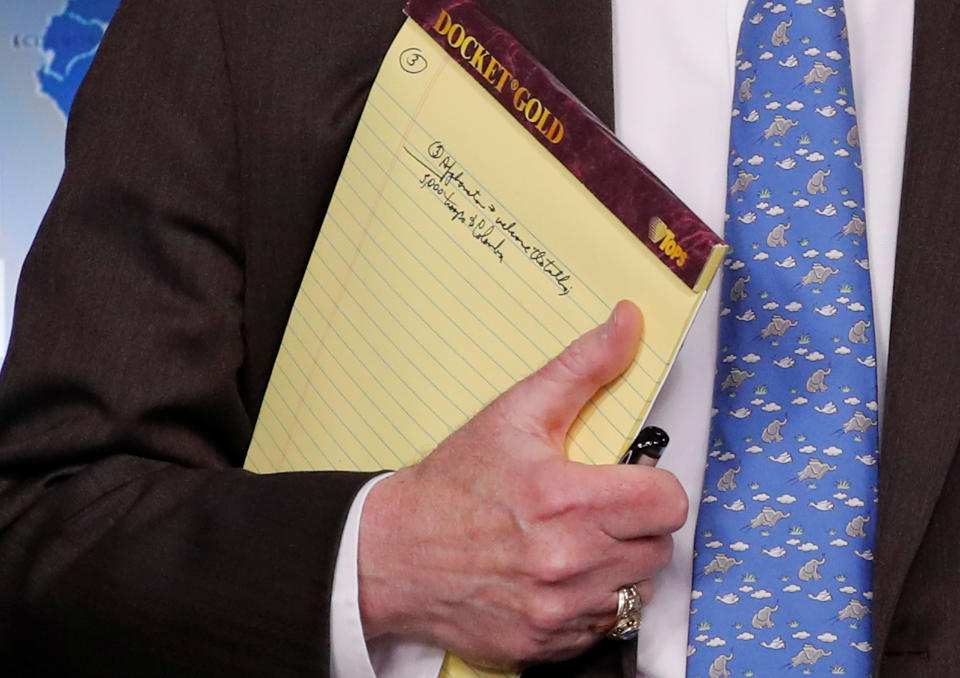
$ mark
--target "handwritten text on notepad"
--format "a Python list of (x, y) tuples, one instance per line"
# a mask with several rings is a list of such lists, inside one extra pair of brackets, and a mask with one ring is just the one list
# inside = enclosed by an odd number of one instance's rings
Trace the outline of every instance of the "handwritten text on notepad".
[[(508, 243), (521, 252), (523, 257), (532, 263), (556, 285), (560, 296), (567, 295), (572, 290), (571, 274), (558, 264), (546, 249), (530, 244), (528, 236), (523, 235), (521, 226), (514, 220), (507, 220), (495, 214), (503, 210), (484, 196), (481, 188), (472, 185), (465, 171), (440, 140), (434, 140), (428, 145), (425, 155), (404, 145), (403, 149), (422, 174), (416, 174), (420, 189), (432, 193), (449, 213), (450, 220), (463, 225), (473, 239), (485, 247), (503, 264), (504, 260), (503, 244)], [(463, 197), (470, 203), (462, 206)]]

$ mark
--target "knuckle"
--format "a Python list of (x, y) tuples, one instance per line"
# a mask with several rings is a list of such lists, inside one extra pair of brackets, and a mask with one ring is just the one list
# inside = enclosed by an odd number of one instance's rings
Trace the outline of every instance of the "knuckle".
[(676, 476), (670, 472), (662, 469), (651, 469), (656, 472), (650, 479), (655, 487), (654, 491), (657, 510), (666, 532), (674, 532), (680, 529), (686, 522), (689, 508), (689, 501), (685, 491)]
[(568, 544), (556, 543), (546, 545), (533, 567), (532, 575), (538, 583), (552, 585), (559, 584), (577, 575), (581, 569), (581, 560), (575, 547)]
[(542, 593), (533, 601), (528, 604), (528, 617), (536, 639), (542, 639), (549, 636), (558, 629), (563, 627), (568, 618), (568, 606), (562, 595), (554, 592)]
[(638, 544), (633, 562), (637, 565), (633, 574), (636, 581), (644, 581), (650, 579), (670, 563), (673, 553), (673, 540), (671, 535), (650, 536), (643, 540), (642, 544)]
[(542, 520), (557, 517), (569, 512), (575, 507), (575, 500), (568, 484), (564, 479), (565, 475), (563, 468), (551, 469), (545, 469), (541, 466), (532, 476), (531, 481), (527, 485), (530, 489), (530, 495), (536, 517)]
[(593, 349), (590, 344), (583, 337), (574, 341), (551, 362), (550, 376), (563, 381), (575, 381), (584, 380), (595, 381), (602, 368), (604, 354)]
[(554, 360), (554, 365), (558, 371), (564, 374), (575, 378), (581, 376), (584, 372), (586, 362), (586, 351), (581, 340), (575, 340), (564, 349)]
[(671, 500), (667, 505), (668, 511), (667, 520), (671, 533), (679, 530), (685, 523), (688, 517), (689, 505), (689, 501), (686, 493), (677, 478), (671, 474), (672, 481)]
[(673, 552), (673, 539), (671, 535), (663, 535), (655, 539), (652, 550), (652, 559), (658, 571), (668, 564), (672, 558)]

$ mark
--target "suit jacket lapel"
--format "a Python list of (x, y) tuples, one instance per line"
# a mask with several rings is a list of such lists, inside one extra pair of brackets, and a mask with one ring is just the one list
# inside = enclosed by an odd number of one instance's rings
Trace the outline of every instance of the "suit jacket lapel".
[(914, 62), (895, 275), (890, 354), (880, 460), (880, 498), (873, 615), (874, 649), (879, 657), (886, 639), (901, 588), (935, 506), (960, 439), (960, 375), (957, 339), (960, 334), (960, 317), (956, 305), (957, 276), (960, 271), (960, 229), (956, 228), (960, 205), (960, 165), (956, 158), (955, 131), (960, 128), (960, 95), (955, 84), (960, 63), (960, 44), (954, 38), (960, 28), (960, 10), (951, 0), (926, 0), (915, 3)]

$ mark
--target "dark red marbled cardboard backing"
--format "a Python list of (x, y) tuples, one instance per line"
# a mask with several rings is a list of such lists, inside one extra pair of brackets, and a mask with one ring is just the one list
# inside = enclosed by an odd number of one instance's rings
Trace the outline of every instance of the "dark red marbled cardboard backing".
[[(715, 246), (724, 242), (707, 226), (648, 169), (626, 149), (613, 133), (511, 35), (504, 29), (480, 6), (471, 0), (409, 0), (405, 13), (419, 24), (538, 140), (614, 214), (672, 271), (692, 289), (695, 285)], [(441, 9), (445, 11), (501, 63), (525, 87), (565, 125), (565, 134), (558, 144), (551, 143), (513, 106), (513, 91), (506, 85), (501, 93), (462, 58), (461, 54), (433, 29), (440, 15)], [(685, 265), (681, 268), (649, 238), (649, 221), (658, 216), (675, 233), (676, 242), (689, 254)]]

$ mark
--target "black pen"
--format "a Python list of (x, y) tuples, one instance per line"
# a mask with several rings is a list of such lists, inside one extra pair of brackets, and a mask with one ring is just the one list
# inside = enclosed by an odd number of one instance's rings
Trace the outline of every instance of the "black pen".
[(669, 435), (662, 429), (655, 426), (647, 426), (640, 430), (636, 437), (618, 462), (620, 464), (637, 464), (649, 466), (655, 466), (661, 457), (664, 449), (669, 442)]

